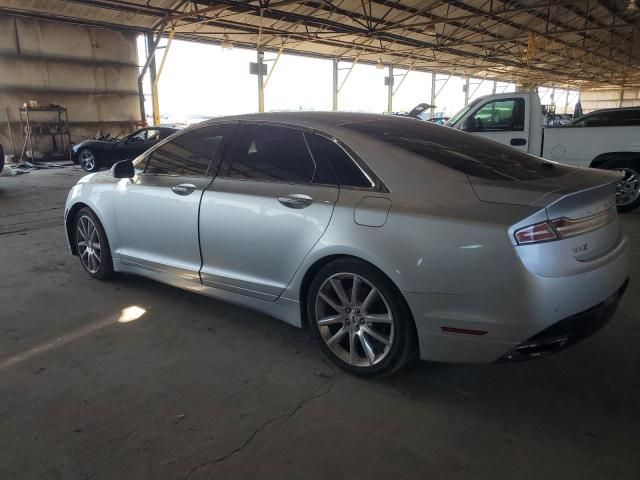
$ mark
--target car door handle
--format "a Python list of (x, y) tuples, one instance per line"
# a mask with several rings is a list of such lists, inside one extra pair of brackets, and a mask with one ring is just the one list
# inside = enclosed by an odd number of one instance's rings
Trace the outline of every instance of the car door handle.
[(180, 184), (172, 187), (171, 188), (173, 192), (179, 195), (185, 196), (191, 194), (196, 188), (196, 186), (192, 184)]
[(289, 208), (298, 209), (302, 209), (307, 207), (313, 203), (313, 199), (307, 195), (297, 194), (293, 194), (283, 197), (279, 197), (278, 200), (281, 204)]
[(522, 146), (526, 145), (527, 142), (525, 138), (512, 138), (510, 142), (510, 145), (515, 146)]

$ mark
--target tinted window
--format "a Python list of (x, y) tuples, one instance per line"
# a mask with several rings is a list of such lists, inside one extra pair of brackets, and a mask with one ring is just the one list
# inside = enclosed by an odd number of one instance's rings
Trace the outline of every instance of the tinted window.
[(262, 125), (240, 125), (228, 152), (228, 159), (230, 163), (229, 176), (237, 178), (295, 183), (311, 183), (316, 169), (315, 162), (310, 153), (302, 131), (290, 128)]
[(397, 119), (393, 121), (385, 120), (346, 124), (342, 127), (362, 133), (428, 160), (434, 161), (472, 176), (504, 180), (533, 180), (561, 175), (569, 171), (569, 167), (552, 163), (498, 143), (464, 133), (450, 128), (433, 125), (428, 122)]
[(129, 140), (135, 142), (140, 141), (153, 140), (157, 140), (161, 137), (159, 136), (160, 132), (159, 129), (145, 129), (136, 133), (129, 138)]
[(473, 123), (473, 131), (483, 131), (487, 132), (494, 131), (524, 131), (524, 99), (517, 98), (515, 99), (503, 99), (491, 101), (485, 104), (472, 115)]
[(320, 154), (324, 154), (328, 160), (337, 178), (339, 185), (345, 186), (372, 188), (373, 182), (359, 167), (340, 145), (333, 141), (323, 136), (315, 135), (316, 148), (321, 150)]
[(571, 124), (574, 126), (587, 127), (612, 126), (629, 126), (640, 125), (640, 109), (626, 109), (624, 110), (612, 110), (594, 113), (585, 116)]
[(216, 125), (191, 131), (177, 137), (159, 148), (152, 153), (145, 171), (147, 173), (159, 174), (205, 176), (212, 160), (222, 141), (223, 137), (224, 126)]

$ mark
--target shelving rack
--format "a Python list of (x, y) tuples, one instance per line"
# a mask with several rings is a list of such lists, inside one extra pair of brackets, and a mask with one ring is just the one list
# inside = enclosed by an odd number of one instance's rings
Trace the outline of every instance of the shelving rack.
[[(19, 109), (20, 117), (21, 130), (25, 136), (25, 140), (21, 154), (21, 160), (25, 157), (27, 145), (31, 152), (31, 161), (40, 160), (46, 161), (51, 160), (71, 159), (70, 155), (71, 141), (67, 109), (59, 106), (35, 107), (30, 107), (26, 106)], [(53, 150), (48, 152), (46, 157), (41, 159), (34, 158), (34, 152), (38, 151), (38, 139), (49, 135), (53, 144)], [(48, 114), (48, 118), (46, 121), (34, 119), (37, 114)]]

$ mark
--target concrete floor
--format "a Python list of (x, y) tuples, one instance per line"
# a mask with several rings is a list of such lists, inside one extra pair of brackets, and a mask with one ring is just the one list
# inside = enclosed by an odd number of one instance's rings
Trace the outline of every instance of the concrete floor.
[[(392, 378), (364, 381), (334, 370), (311, 341), (308, 333), (254, 312), (136, 277), (124, 276), (107, 283), (90, 280), (67, 250), (61, 223), (67, 190), (82, 174), (69, 168), (0, 179), (0, 479), (322, 479), (357, 478), (590, 479), (640, 479), (640, 337), (638, 283), (632, 282), (615, 318), (602, 332), (563, 353), (535, 362), (477, 366), (416, 363)], [(640, 212), (622, 217), (625, 229), (633, 237), (632, 277), (640, 277)], [(133, 304), (147, 309), (146, 314), (132, 323), (117, 323), (122, 309)]]

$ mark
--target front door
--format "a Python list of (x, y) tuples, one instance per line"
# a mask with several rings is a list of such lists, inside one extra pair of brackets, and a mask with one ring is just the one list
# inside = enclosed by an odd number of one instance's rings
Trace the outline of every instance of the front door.
[(207, 285), (267, 300), (275, 300), (287, 286), (305, 257), (321, 237), (328, 226), (339, 191), (323, 159), (314, 158), (310, 152), (302, 130), (280, 126), (243, 124), (238, 127), (225, 154), (220, 173), (204, 193), (200, 213), (200, 229), (203, 264), (201, 272), (202, 282)]
[(215, 125), (192, 130), (176, 137), (149, 153), (146, 159), (141, 161), (144, 171), (136, 175), (132, 180), (122, 179), (115, 196), (115, 214), (118, 236), (118, 248), (114, 251), (120, 261), (167, 275), (177, 275), (198, 283), (201, 263), (198, 232), (198, 213), (202, 194), (212, 181), (210, 166), (223, 139), (224, 125)]
[(524, 98), (515, 97), (513, 98), (502, 98), (490, 100), (477, 106), (475, 111), (465, 121), (463, 129), (477, 135), (518, 149), (527, 152), (529, 148), (529, 129), (525, 107), (526, 103)]

